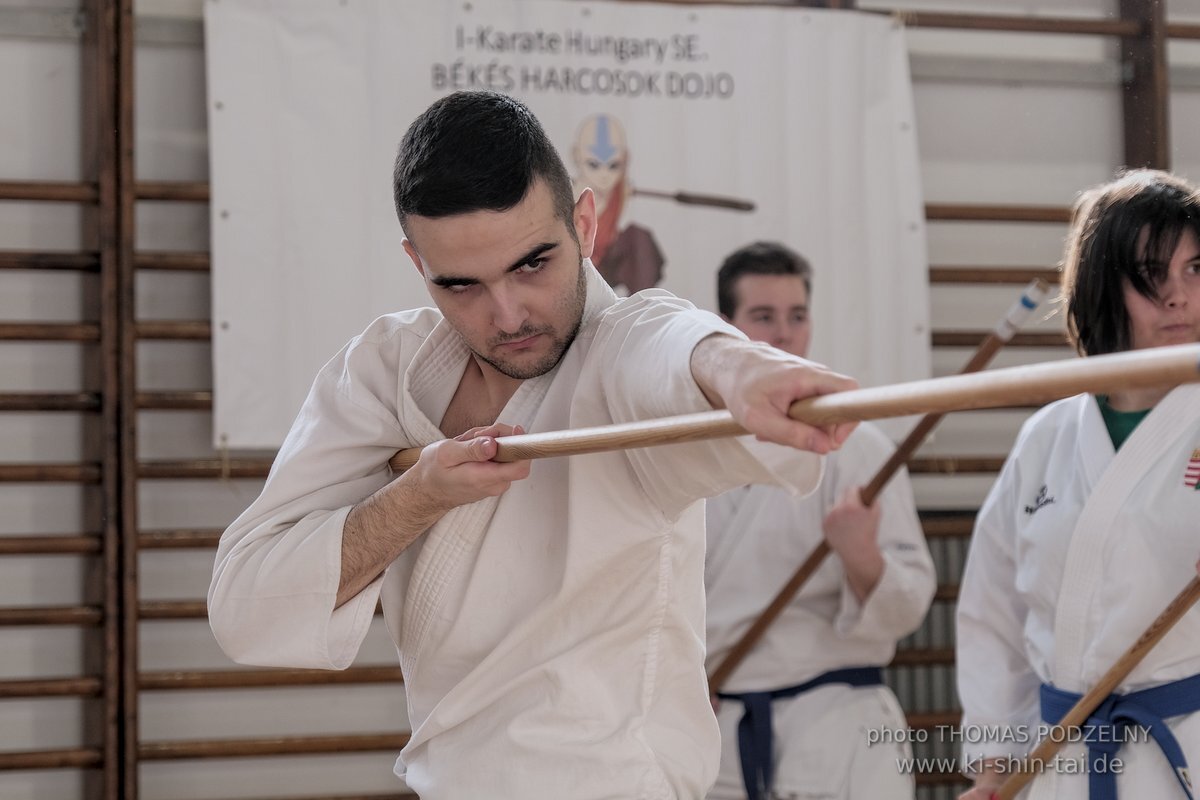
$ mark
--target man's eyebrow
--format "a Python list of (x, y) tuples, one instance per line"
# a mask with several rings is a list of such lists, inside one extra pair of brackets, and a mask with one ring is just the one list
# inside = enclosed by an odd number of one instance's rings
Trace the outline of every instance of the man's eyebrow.
[(544, 242), (535, 246), (507, 268), (506, 272), (511, 272), (527, 264), (547, 252), (557, 247), (558, 242)]
[[(558, 242), (544, 242), (533, 247), (505, 270), (506, 274), (516, 270), (558, 246)], [(438, 275), (430, 278), (430, 282), (439, 287), (466, 286), (478, 284), (480, 282), (477, 278), (458, 277), (451, 275)]]
[[(756, 313), (766, 311), (774, 311), (775, 307), (771, 305), (767, 305), (763, 305), (751, 306), (746, 309), (746, 313)], [(808, 306), (803, 304), (797, 304), (789, 307), (787, 311), (808, 311)]]
[(430, 278), (430, 282), (439, 287), (466, 286), (476, 284), (479, 282), (477, 279), (461, 277), (447, 276), (435, 276)]

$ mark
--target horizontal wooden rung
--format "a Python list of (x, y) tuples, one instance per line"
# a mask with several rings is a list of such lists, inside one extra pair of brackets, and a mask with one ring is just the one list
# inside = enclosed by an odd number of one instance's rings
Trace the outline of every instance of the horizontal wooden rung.
[(16, 250), (0, 250), (0, 270), (63, 271), (75, 271), (94, 272), (99, 271), (100, 261), (98, 253), (92, 252), (22, 251)]
[(0, 556), (25, 555), (90, 554), (102, 552), (102, 542), (99, 534), (68, 534), (66, 535), (39, 535), (17, 536), (10, 535), (0, 536)]
[(961, 772), (953, 770), (947, 770), (938, 772), (925, 772), (917, 771), (913, 773), (916, 786), (958, 786), (966, 789), (972, 784), (971, 780), (964, 776)]
[(1061, 280), (1061, 273), (1056, 268), (995, 266), (979, 267), (947, 265), (943, 266), (930, 266), (928, 275), (930, 283), (936, 285), (959, 284), (988, 284), (1025, 285), (1037, 278), (1053, 285), (1058, 284)]
[(168, 530), (148, 530), (140, 532), (138, 536), (138, 547), (143, 550), (156, 549), (216, 549), (222, 530), (218, 529), (170, 529)]
[(136, 337), (143, 340), (211, 340), (211, 323), (207, 320), (140, 320), (135, 323)]
[(212, 410), (213, 392), (209, 390), (193, 390), (191, 391), (172, 391), (138, 392), (136, 397), (137, 407), (142, 410)]
[(0, 324), (0, 341), (63, 341), (96, 342), (100, 340), (100, 325), (96, 323), (55, 323), (9, 322)]
[(195, 271), (206, 272), (210, 270), (211, 260), (209, 253), (205, 252), (161, 251), (139, 251), (134, 253), (134, 264), (137, 269), (161, 271)]
[(1111, 18), (1084, 18), (1023, 15), (972, 14), (929, 11), (912, 11), (904, 9), (895, 11), (906, 27), (941, 28), (981, 31), (1088, 35), (1118, 37), (1131, 37), (1141, 34), (1141, 27), (1137, 21)]
[(0, 752), (0, 770), (34, 770), (97, 767), (103, 765), (103, 755), (100, 749), (93, 748), (78, 748), (72, 749), (14, 752)]
[(138, 757), (145, 761), (183, 759), (229, 758), (313, 754), (331, 754), (355, 752), (398, 752), (408, 743), (410, 733), (387, 734), (356, 734), (303, 737), (289, 737), (212, 740), (142, 742), (138, 748)]
[(272, 796), (268, 798), (254, 799), (257, 800), (419, 800), (418, 795), (411, 793), (363, 794), (351, 795), (340, 793), (336, 795), (311, 795), (284, 797)]
[(927, 730), (937, 728), (946, 728), (957, 726), (961, 721), (961, 710), (954, 709), (932, 711), (908, 712), (906, 715), (909, 728)]
[(1166, 36), (1170, 38), (1187, 39), (1200, 39), (1200, 24), (1192, 23), (1174, 23), (1168, 22), (1165, 26), (1165, 30)]
[(1071, 213), (1069, 207), (1024, 205), (998, 205), (951, 203), (928, 203), (925, 207), (926, 220), (933, 222), (951, 221), (1065, 223), (1069, 222)]
[(173, 600), (171, 601), (142, 601), (138, 606), (139, 618), (145, 620), (164, 620), (207, 619), (207, 606), (205, 600)]
[(908, 649), (898, 649), (889, 667), (919, 667), (949, 665), (953, 665), (955, 661), (955, 651), (951, 648), (906, 648)]
[(100, 677), (83, 676), (79, 677), (39, 679), (0, 680), (0, 699), (64, 697), (95, 697), (103, 694), (103, 683)]
[(35, 626), (77, 626), (90, 627), (100, 625), (104, 619), (103, 611), (99, 607), (89, 606), (61, 606), (57, 607), (0, 607), (0, 627)]
[(962, 456), (958, 457), (920, 457), (910, 460), (908, 464), (908, 472), (913, 475), (924, 474), (983, 474), (999, 472), (1004, 462), (1004, 457), (982, 456)]
[(101, 410), (101, 396), (97, 392), (51, 393), (22, 393), (0, 393), (0, 411), (13, 412), (70, 411), (90, 412)]
[(24, 464), (14, 463), (0, 464), (0, 483), (73, 483), (96, 484), (101, 481), (101, 469), (99, 464), (28, 463)]
[(292, 669), (270, 669), (156, 672), (142, 673), (139, 677), (139, 689), (145, 691), (195, 690), (282, 687), (309, 685), (342, 685), (392, 683), (403, 683), (400, 667), (380, 666), (364, 666), (338, 670)]
[(943, 584), (936, 587), (933, 599), (934, 602), (951, 603), (957, 602), (960, 588), (958, 584)]
[(969, 537), (973, 531), (975, 516), (975, 511), (942, 511), (919, 511), (919, 515), (924, 534), (928, 538), (942, 537), (953, 538)]
[(262, 478), (266, 478), (272, 463), (271, 459), (207, 459), (186, 461), (150, 461), (138, 463), (138, 477), (144, 479)]
[[(1070, 347), (1065, 333), (1057, 331), (1019, 331), (1007, 342), (1006, 347), (1061, 348)], [(931, 334), (931, 343), (933, 347), (952, 347), (977, 348), (991, 332), (972, 330), (934, 330)]]
[(210, 197), (209, 183), (205, 182), (153, 181), (137, 181), (134, 188), (135, 198), (140, 200), (199, 202), (208, 202)]
[(51, 181), (0, 181), (0, 200), (47, 202), (69, 202), (96, 203), (99, 199), (99, 189), (97, 184), (85, 182)]
[[(273, 460), (265, 459), (202, 459), (186, 461), (141, 461), (138, 466), (138, 478), (147, 479), (266, 478)], [(1003, 456), (962, 456), (958, 457), (920, 457), (909, 460), (908, 469), (911, 474), (964, 474), (997, 472), (1003, 464)]]

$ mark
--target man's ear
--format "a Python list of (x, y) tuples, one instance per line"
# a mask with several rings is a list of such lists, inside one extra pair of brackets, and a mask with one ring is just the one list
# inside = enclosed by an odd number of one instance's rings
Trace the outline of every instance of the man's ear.
[(720, 318), (727, 323), (733, 324), (731, 318), (722, 313), (719, 313)]
[(421, 259), (413, 244), (407, 237), (402, 240), (402, 245), (405, 251), (413, 263), (419, 273), (424, 277), (425, 273), (424, 267)]
[(597, 230), (597, 221), (594, 194), (590, 188), (584, 188), (574, 205), (573, 222), (580, 249), (581, 257), (590, 258), (594, 249), (594, 243)]

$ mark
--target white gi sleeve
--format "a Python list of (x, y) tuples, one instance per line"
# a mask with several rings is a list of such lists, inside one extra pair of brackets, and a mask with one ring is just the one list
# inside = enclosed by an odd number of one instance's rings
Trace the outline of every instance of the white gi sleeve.
[(1039, 680), (1026, 655), (1023, 630), (1028, 612), (1017, 591), (1017, 564), (1015, 560), (1016, 523), (1019, 506), (1016, 490), (1019, 485), (1021, 436), (978, 514), (962, 579), (956, 615), (956, 666), (958, 690), (964, 713), (962, 723), (965, 730), (990, 732), (964, 738), (964, 761), (968, 766), (977, 758), (1017, 757), (1027, 753), (1040, 720), (1039, 703)]
[(374, 342), (364, 342), (365, 334), (350, 343), (320, 371), (274, 463), (260, 497), (222, 534), (208, 597), (210, 625), (222, 649), (236, 662), (257, 665), (341, 669), (351, 664), (373, 617), (380, 588), (378, 580), (338, 609), (334, 608), (341, 570), (342, 527), (352, 506), (385, 485), (392, 477), (386, 465), (389, 457), (408, 445), (386, 397), (396, 395), (396, 366), (386, 364)]
[[(862, 604), (847, 582), (843, 580), (839, 612), (834, 624), (838, 635), (893, 642), (909, 634), (919, 627), (932, 602), (937, 582), (934, 566), (920, 523), (907, 470), (901, 467), (875, 499), (881, 506), (878, 543), (884, 562), (884, 570), (875, 588)], [(849, 442), (828, 462), (825, 483), (832, 488), (826, 491), (826, 512), (836, 504), (847, 487), (860, 487), (868, 483), (891, 455), (894, 445), (876, 427), (863, 423), (854, 431)]]
[[(698, 342), (715, 332), (745, 339), (745, 335), (713, 314), (662, 291), (648, 290), (608, 311), (598, 330), (593, 348), (600, 361), (603, 400), (614, 422), (620, 423), (713, 410), (691, 373), (691, 354)], [(823, 459), (814, 454), (758, 442), (751, 436), (628, 450), (627, 455), (648, 495), (671, 518), (698, 500), (747, 483), (772, 483), (798, 493), (810, 492), (820, 480)]]

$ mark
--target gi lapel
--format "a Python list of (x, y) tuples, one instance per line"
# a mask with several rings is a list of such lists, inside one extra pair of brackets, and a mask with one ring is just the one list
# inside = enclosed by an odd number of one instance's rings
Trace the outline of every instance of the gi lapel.
[[(1055, 686), (1072, 691), (1083, 691), (1083, 654), (1090, 636), (1088, 617), (1103, 575), (1113, 533), (1112, 522), (1141, 478), (1156, 465), (1163, 452), (1176, 438), (1184, 422), (1198, 414), (1195, 387), (1179, 387), (1167, 395), (1136, 428), (1094, 483), (1071, 537), (1055, 617)], [(1081, 459), (1085, 466), (1104, 462), (1095, 458), (1097, 441), (1110, 446), (1107, 432), (1094, 399), (1088, 396), (1080, 424)]]

